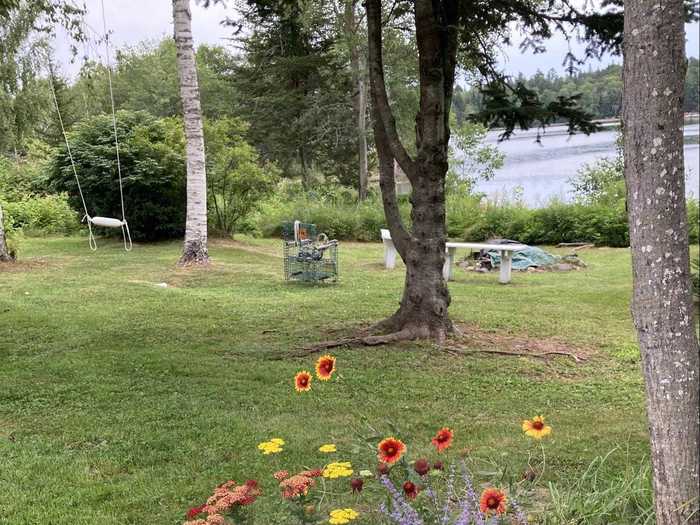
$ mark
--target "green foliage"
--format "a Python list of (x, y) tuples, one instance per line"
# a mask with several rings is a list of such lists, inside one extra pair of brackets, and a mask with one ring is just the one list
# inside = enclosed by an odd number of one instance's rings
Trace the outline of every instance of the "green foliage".
[(43, 127), (52, 103), (46, 83), (41, 79), (41, 71), (44, 66), (49, 47), (46, 36), (57, 27), (62, 27), (73, 41), (82, 38), (82, 27), (80, 23), (84, 10), (71, 2), (63, 0), (35, 0), (12, 2), (0, 10), (0, 154), (18, 152), (26, 139), (36, 137)]
[(693, 258), (691, 255), (691, 277), (693, 293), (695, 301), (700, 301), (700, 256), (697, 255)]
[(490, 180), (495, 175), (495, 171), (502, 167), (505, 155), (495, 146), (483, 144), (488, 130), (481, 124), (463, 121), (462, 125), (453, 125), (450, 143), (449, 162), (449, 169), (447, 174), (446, 187), (447, 192), (458, 192), (464, 194), (469, 194), (475, 183), (480, 180)]
[(7, 235), (11, 244), (16, 244), (20, 231), (32, 234), (49, 234), (54, 233), (67, 234), (75, 232), (79, 226), (76, 214), (69, 205), (66, 194), (46, 194), (46, 171), (52, 150), (40, 141), (32, 140), (27, 144), (25, 156), (16, 158), (0, 157), (0, 203), (3, 207)]
[(205, 123), (205, 136), (207, 167), (208, 198), (210, 219), (210, 228), (219, 232), (233, 235), (239, 227), (259, 206), (261, 200), (269, 196), (274, 189), (278, 174), (278, 170), (273, 164), (261, 165), (257, 153), (253, 147), (246, 142), (244, 136), (248, 126), (239, 119), (227, 118)]
[[(482, 241), (491, 238), (508, 238), (531, 244), (556, 244), (560, 242), (587, 242), (610, 246), (628, 246), (627, 216), (623, 203), (608, 206), (600, 204), (585, 205), (578, 203), (570, 204), (554, 201), (544, 208), (531, 209), (520, 204), (500, 203), (483, 206), (477, 197), (456, 193), (447, 195), (447, 212), (446, 221), (448, 238), (470, 241)], [(374, 196), (359, 204), (353, 200), (311, 193), (289, 195), (283, 194), (264, 203), (255, 221), (257, 230), (264, 236), (279, 236), (282, 222), (296, 219), (316, 224), (319, 229), (338, 239), (369, 240), (380, 240), (379, 229), (387, 227), (380, 198)], [(400, 207), (405, 224), (410, 224), (410, 203), (402, 200)]]
[(329, 30), (328, 21), (309, 11), (312, 7), (311, 3), (259, 6), (251, 10), (246, 22), (250, 30), (243, 41), (247, 58), (237, 70), (234, 77), (240, 96), (240, 115), (250, 124), (249, 137), (265, 160), (277, 162), (286, 177), (300, 176), (308, 189), (314, 174), (319, 173), (348, 183), (356, 177), (357, 136), (353, 121), (350, 74), (335, 49), (333, 36)]
[[(622, 66), (614, 64), (595, 71), (576, 72), (572, 75), (561, 75), (552, 68), (546, 73), (539, 71), (527, 79), (522, 73), (517, 79), (524, 86), (537, 94), (542, 103), (547, 104), (554, 102), (560, 96), (580, 95), (579, 103), (582, 108), (598, 119), (616, 118), (620, 116), (622, 97)], [(466, 89), (456, 86), (452, 107), (456, 114), (458, 123), (462, 123), (470, 113), (475, 113), (483, 108), (483, 98), (478, 89)], [(684, 112), (699, 112), (698, 84), (700, 73), (698, 58), (689, 57), (685, 85)]]
[(27, 153), (19, 157), (6, 157), (0, 156), (0, 199), (7, 201), (18, 201), (36, 194), (41, 194), (47, 190), (45, 176), (49, 160), (53, 152), (46, 144), (38, 140), (29, 140), (23, 148)]
[(562, 242), (589, 242), (601, 245), (614, 246), (627, 246), (629, 242), (627, 227), (627, 217), (623, 202), (614, 205), (567, 203), (553, 201), (543, 208), (530, 209), (521, 204), (503, 203), (481, 206), (468, 199), (448, 199), (447, 217), (448, 235), (466, 240), (479, 241), (491, 238), (507, 238), (530, 244), (556, 244)]
[[(367, 241), (380, 239), (380, 228), (386, 228), (386, 223), (382, 207), (377, 195), (372, 195), (361, 202), (357, 202), (354, 193), (350, 190), (322, 188), (318, 191), (307, 193), (299, 190), (288, 184), (286, 188), (282, 186), (275, 197), (264, 203), (255, 221), (257, 231), (264, 236), (280, 237), (282, 223), (294, 220), (316, 224), (319, 232), (325, 232), (330, 238)], [(407, 220), (408, 206), (406, 202), (402, 209)]]
[(687, 200), (688, 227), (689, 241), (691, 243), (698, 243), (700, 239), (700, 218), (699, 201), (696, 199)]
[[(181, 104), (177, 69), (175, 43), (171, 37), (156, 42), (147, 41), (119, 50), (112, 77), (116, 108), (134, 111), (147, 111), (157, 117), (169, 117), (181, 114)], [(205, 117), (218, 118), (235, 114), (237, 96), (231, 80), (234, 57), (222, 47), (202, 45), (197, 48), (196, 59), (202, 111)], [(81, 117), (87, 113), (91, 115), (111, 112), (107, 74), (106, 68), (100, 63), (89, 61), (81, 67), (80, 76), (70, 92), (80, 104), (71, 111), (79, 112)]]
[[(184, 137), (181, 124), (173, 119), (158, 120), (144, 112), (118, 111), (117, 124), (127, 220), (134, 240), (152, 240), (179, 237), (184, 232), (185, 216), (185, 178)], [(69, 142), (89, 212), (93, 216), (121, 217), (121, 212), (116, 157), (111, 115), (99, 115), (80, 122), (69, 135)], [(83, 210), (69, 158), (65, 146), (56, 153), (50, 175), (50, 186), (53, 190), (68, 192), (72, 206), (82, 214)]]
[(68, 197), (64, 194), (53, 194), (55, 195), (33, 196), (18, 201), (5, 203), (4, 209), (8, 216), (8, 222), (14, 230), (21, 230), (26, 234), (67, 234), (74, 233), (79, 227), (78, 216), (68, 203)]
[(624, 177), (624, 164), (622, 140), (621, 133), (617, 139), (617, 155), (612, 159), (603, 157), (592, 164), (587, 164), (582, 167), (575, 178), (569, 180), (577, 201), (587, 204), (615, 205), (626, 200), (626, 191)]

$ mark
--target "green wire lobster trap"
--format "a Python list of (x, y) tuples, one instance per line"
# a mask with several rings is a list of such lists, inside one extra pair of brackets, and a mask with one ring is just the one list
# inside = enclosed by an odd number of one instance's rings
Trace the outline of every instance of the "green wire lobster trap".
[(298, 221), (283, 223), (282, 228), (284, 259), (284, 276), (286, 281), (319, 282), (336, 282), (338, 278), (338, 240), (329, 240), (324, 233), (318, 234), (315, 225)]

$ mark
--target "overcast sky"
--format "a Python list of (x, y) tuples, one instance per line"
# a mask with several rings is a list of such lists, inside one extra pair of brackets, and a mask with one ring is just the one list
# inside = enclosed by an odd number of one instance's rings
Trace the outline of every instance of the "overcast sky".
[[(113, 31), (113, 46), (120, 47), (137, 44), (145, 40), (158, 40), (172, 35), (172, 7), (171, 0), (105, 0), (105, 13), (108, 28)], [(567, 45), (562, 37), (548, 42), (546, 53), (538, 55), (523, 54), (515, 47), (505, 50), (502, 64), (506, 72), (513, 75), (520, 73), (530, 76), (538, 70), (547, 71), (551, 68), (563, 73), (562, 61), (567, 50)], [(220, 3), (205, 9), (192, 1), (193, 22), (193, 32), (196, 45), (200, 43), (230, 45), (226, 38), (232, 33), (229, 28), (224, 27), (219, 23), (232, 12)], [(88, 8), (87, 22), (94, 31), (102, 33), (102, 18), (100, 0), (85, 0)], [(686, 26), (687, 48), (688, 55), (698, 57), (700, 50), (699, 35), (700, 31), (698, 23)], [(78, 66), (69, 64), (70, 56), (68, 43), (59, 36), (56, 46), (59, 59), (64, 65), (65, 73), (72, 76), (77, 72)], [(586, 66), (595, 69), (613, 62), (620, 62), (619, 57), (606, 57), (602, 62), (592, 61)], [(99, 50), (104, 57), (104, 48)]]

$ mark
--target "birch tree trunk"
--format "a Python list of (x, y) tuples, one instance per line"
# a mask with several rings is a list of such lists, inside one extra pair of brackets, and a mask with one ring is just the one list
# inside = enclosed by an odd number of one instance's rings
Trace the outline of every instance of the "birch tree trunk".
[(690, 276), (683, 151), (683, 119), (682, 106), (686, 65), (685, 52), (683, 0), (626, 0), (624, 17), (623, 122), (624, 153), (634, 285), (632, 312), (640, 346), (646, 391), (655, 496), (656, 522), (661, 525), (700, 524), (699, 427), (700, 356), (695, 328)]
[(6, 242), (6, 238), (4, 226), (4, 219), (2, 207), (0, 205), (0, 262), (9, 262), (14, 260), (14, 256), (10, 253)]
[(176, 43), (180, 93), (182, 103), (186, 143), (187, 171), (187, 208), (185, 237), (183, 253), (178, 264), (206, 264), (208, 260), (207, 231), (207, 197), (205, 156), (200, 98), (191, 27), (191, 13), (189, 7), (189, 0), (173, 0), (174, 38)]

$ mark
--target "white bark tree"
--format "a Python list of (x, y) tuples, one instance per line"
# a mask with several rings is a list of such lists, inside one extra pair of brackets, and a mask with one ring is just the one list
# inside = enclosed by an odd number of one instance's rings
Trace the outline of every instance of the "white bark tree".
[(700, 498), (700, 415), (699, 411), (700, 359), (690, 280), (687, 214), (686, 210), (683, 147), (683, 98), (686, 67), (683, 0), (626, 0), (624, 16), (623, 128), (624, 158), (634, 282), (632, 313), (638, 336), (645, 379), (655, 497), (656, 523), (660, 525), (699, 524), (700, 520), (699, 502)]
[(207, 194), (204, 141), (200, 97), (191, 26), (191, 14), (188, 0), (172, 0), (174, 25), (174, 36), (177, 52), (177, 60), (186, 142), (187, 172), (187, 205), (186, 228), (183, 253), (178, 264), (208, 264), (207, 227)]

